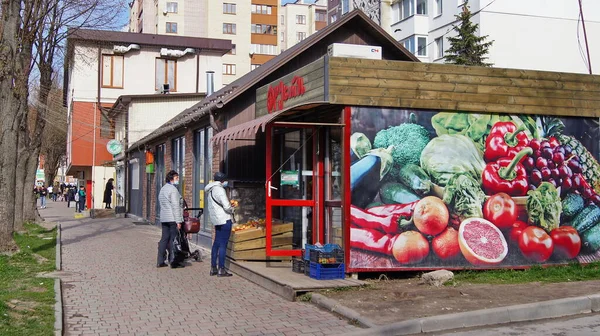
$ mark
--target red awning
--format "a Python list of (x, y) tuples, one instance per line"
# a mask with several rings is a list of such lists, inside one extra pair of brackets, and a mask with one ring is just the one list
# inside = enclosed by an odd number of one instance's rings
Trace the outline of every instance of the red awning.
[(266, 124), (272, 121), (286, 110), (282, 110), (269, 114), (260, 117), (250, 121), (234, 126), (228, 128), (214, 135), (212, 139), (213, 142), (218, 143), (229, 140), (240, 139), (246, 139), (250, 137), (254, 138), (259, 129), (264, 132)]

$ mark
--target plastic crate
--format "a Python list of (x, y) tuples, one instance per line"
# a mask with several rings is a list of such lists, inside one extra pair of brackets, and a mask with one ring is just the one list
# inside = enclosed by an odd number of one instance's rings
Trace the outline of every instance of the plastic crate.
[(310, 250), (310, 261), (321, 264), (339, 264), (344, 262), (344, 251), (340, 249), (335, 249), (330, 252), (326, 252), (319, 250)]
[(292, 260), (292, 271), (296, 273), (305, 273), (305, 262), (303, 259), (295, 257), (293, 257)]
[(345, 279), (345, 266), (343, 263), (337, 264), (322, 264), (310, 262), (310, 277), (319, 280)]
[(303, 255), (305, 260), (311, 260), (311, 251), (332, 252), (336, 250), (338, 250), (342, 252), (342, 260), (343, 258), (343, 250), (339, 245), (335, 244), (326, 244), (321, 247), (317, 247), (316, 245), (305, 244), (305, 248), (303, 252)]

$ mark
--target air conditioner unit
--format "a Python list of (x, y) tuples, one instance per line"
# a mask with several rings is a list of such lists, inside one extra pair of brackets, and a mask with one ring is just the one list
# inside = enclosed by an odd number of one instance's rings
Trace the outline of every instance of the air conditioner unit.
[(328, 47), (328, 55), (331, 57), (339, 57), (358, 58), (380, 60), (382, 59), (382, 47), (378, 46), (358, 45), (354, 44), (334, 43)]

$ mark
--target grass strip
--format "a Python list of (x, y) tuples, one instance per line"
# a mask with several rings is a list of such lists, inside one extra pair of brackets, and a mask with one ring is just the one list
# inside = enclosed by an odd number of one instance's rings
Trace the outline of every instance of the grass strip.
[(10, 256), (0, 255), (0, 335), (6, 336), (37, 335), (54, 335), (54, 305), (55, 301), (54, 286), (54, 279), (38, 277), (38, 273), (55, 271), (56, 229), (48, 230), (36, 224), (26, 223), (24, 232), (15, 234), (15, 240), (21, 251)]
[(562, 266), (547, 266), (549, 267), (533, 266), (530, 268), (521, 270), (507, 269), (483, 271), (469, 270), (455, 272), (454, 281), (449, 282), (449, 286), (461, 282), (468, 283), (508, 284), (513, 284), (533, 282), (553, 283), (562, 282), (571, 282), (591, 280), (596, 280), (600, 279), (600, 262), (585, 264), (573, 263)]

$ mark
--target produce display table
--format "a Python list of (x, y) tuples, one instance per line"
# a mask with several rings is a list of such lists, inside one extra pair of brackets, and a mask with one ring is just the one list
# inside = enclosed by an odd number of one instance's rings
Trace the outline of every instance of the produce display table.
[[(232, 259), (238, 261), (254, 261), (277, 260), (290, 260), (290, 257), (267, 257), (266, 252), (266, 231), (265, 226), (255, 223), (249, 223), (237, 225), (232, 233), (227, 250), (227, 256)], [(272, 227), (272, 243), (273, 249), (282, 249), (287, 250), (292, 249), (293, 229), (293, 223), (275, 222)]]

